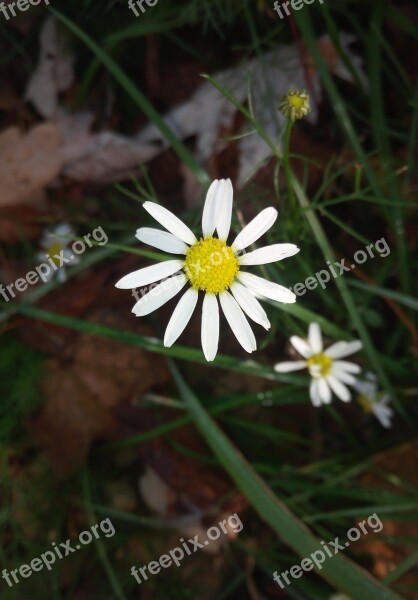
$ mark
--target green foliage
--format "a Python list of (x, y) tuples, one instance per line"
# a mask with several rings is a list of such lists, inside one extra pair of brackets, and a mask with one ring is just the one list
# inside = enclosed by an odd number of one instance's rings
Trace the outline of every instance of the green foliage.
[(23, 418), (31, 414), (40, 403), (40, 384), (43, 358), (41, 354), (27, 347), (12, 333), (2, 334), (1, 341), (0, 366), (0, 441), (6, 442), (19, 432)]

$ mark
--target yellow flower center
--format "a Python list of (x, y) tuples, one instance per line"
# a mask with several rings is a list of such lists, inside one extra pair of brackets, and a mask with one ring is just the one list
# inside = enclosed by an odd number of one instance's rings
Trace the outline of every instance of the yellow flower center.
[(323, 353), (319, 353), (314, 355), (307, 360), (308, 367), (315, 367), (315, 371), (317, 371), (321, 376), (326, 377), (329, 375), (330, 371), (333, 361), (333, 359)]
[(371, 399), (367, 396), (363, 394), (359, 394), (358, 399), (358, 401), (361, 407), (362, 407), (366, 414), (368, 414), (372, 412), (372, 405), (373, 403)]
[(230, 287), (234, 280), (239, 270), (239, 265), (238, 260), (233, 250), (224, 242), (216, 238), (211, 237), (202, 239), (189, 248), (186, 254), (185, 267), (186, 275), (194, 289), (216, 294), (224, 291)]
[(311, 111), (309, 94), (304, 90), (302, 91), (290, 91), (282, 97), (279, 105), (279, 109), (285, 117), (290, 118), (293, 122), (297, 119), (301, 119)]
[(288, 98), (289, 104), (296, 108), (298, 110), (302, 108), (306, 102), (306, 99), (296, 94), (293, 94), (288, 96)]
[(57, 241), (52, 243), (46, 248), (47, 253), (51, 258), (54, 263), (58, 266), (61, 264), (59, 255), (63, 248), (62, 244)]

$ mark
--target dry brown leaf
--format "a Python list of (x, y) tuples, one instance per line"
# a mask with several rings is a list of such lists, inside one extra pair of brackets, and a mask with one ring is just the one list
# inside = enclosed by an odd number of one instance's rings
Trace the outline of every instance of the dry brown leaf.
[[(285, 123), (285, 117), (279, 112), (277, 107), (280, 97), (290, 89), (302, 89), (308, 87), (307, 72), (311, 75), (312, 92), (311, 97), (312, 111), (307, 117), (307, 122), (316, 123), (318, 116), (318, 103), (321, 98), (321, 83), (318, 73), (313, 70), (313, 58), (308, 56), (309, 64), (301, 60), (299, 48), (294, 44), (281, 46), (270, 52), (265, 53), (261, 60), (257, 58), (212, 75), (218, 85), (228, 90), (241, 104), (246, 105), (251, 101), (251, 107), (256, 121), (260, 123), (265, 131), (274, 142), (282, 143), (278, 136)], [(235, 105), (210, 82), (205, 81), (197, 89), (189, 100), (171, 109), (165, 116), (165, 120), (181, 140), (195, 136), (197, 155), (201, 162), (208, 163), (213, 155), (222, 151), (228, 143), (222, 139), (222, 132), (232, 131), (237, 111)], [(271, 156), (271, 148), (258, 133), (254, 133), (254, 127), (246, 123), (238, 133), (247, 134), (237, 141), (238, 152), (238, 166), (237, 183), (239, 188), (262, 167)], [(328, 37), (324, 36), (317, 43), (333, 73), (348, 81), (352, 81), (352, 76), (338, 56), (336, 51)], [(149, 124), (136, 135), (138, 142), (154, 145), (157, 153), (167, 147), (167, 143), (156, 124)], [(366, 86), (366, 80), (359, 57), (350, 50), (349, 46), (353, 40), (352, 36), (342, 33), (340, 37), (340, 42), (356, 67), (359, 76)]]
[[(41, 226), (39, 222), (39, 213), (35, 207), (20, 205), (12, 208), (4, 208), (0, 209), (0, 240), (6, 242), (12, 243), (17, 242), (22, 242), (22, 240), (34, 240), (40, 236)], [(42, 204), (42, 193), (34, 194), (34, 197)], [(17, 278), (17, 277), (4, 278), (7, 281), (11, 281)]]
[(24, 203), (32, 203), (39, 200), (39, 194), (46, 185), (59, 174), (62, 166), (62, 160), (59, 154), (60, 143), (60, 135), (56, 125), (50, 123), (39, 125), (30, 130), (27, 134), (22, 133), (17, 127), (12, 127), (0, 133), (0, 179), (2, 183), (0, 190), (0, 207), (7, 207)]
[[(99, 339), (86, 333), (81, 333), (75, 339), (71, 348), (67, 348), (66, 355), (51, 359), (46, 366), (47, 376), (44, 382), (43, 391), (46, 402), (39, 415), (31, 424), (31, 430), (46, 453), (55, 471), (61, 475), (65, 475), (81, 464), (85, 459), (93, 440), (113, 437), (118, 431), (117, 421), (113, 414), (113, 408), (122, 403), (129, 403), (135, 395), (142, 394), (155, 384), (160, 384), (169, 377), (163, 360), (142, 350), (113, 340)], [(93, 321), (115, 326), (115, 317), (99, 310), (92, 318)], [(143, 333), (151, 333), (141, 327)]]
[[(409, 486), (418, 486), (417, 466), (418, 462), (418, 440), (389, 449), (375, 456), (373, 461), (377, 468), (376, 472), (367, 473), (362, 477), (361, 482), (368, 487), (392, 491), (399, 494), (399, 487), (395, 481), (407, 482)], [(414, 545), (403, 544), (389, 545), (376, 539), (362, 538), (353, 547), (353, 551), (361, 553), (367, 553), (373, 559), (373, 574), (380, 579), (389, 573), (416, 550)], [(418, 524), (411, 520), (407, 521), (386, 519), (381, 518), (384, 526), (382, 531), (387, 535), (413, 538), (418, 536)], [(405, 589), (416, 587), (418, 583), (418, 569), (411, 569), (396, 582), (401, 585), (405, 585)], [(405, 598), (416, 600), (416, 594), (405, 591)], [(389, 473), (394, 479), (392, 484), (391, 479), (384, 474)]]
[(57, 20), (52, 17), (48, 17), (44, 24), (40, 34), (40, 55), (37, 67), (30, 79), (27, 88), (25, 96), (25, 100), (30, 101), (41, 115), (46, 118), (50, 118), (54, 117), (58, 109), (58, 102), (59, 94), (70, 87), (74, 79), (73, 60), (72, 56), (66, 50), (63, 42), (58, 33)]
[[(125, 137), (109, 131), (90, 135), (89, 138), (78, 143), (74, 142), (69, 146), (64, 146), (61, 155), (65, 164), (62, 172), (65, 176), (78, 181), (92, 182), (102, 184), (125, 179), (138, 172), (141, 164), (153, 158), (155, 153), (154, 149), (146, 145), (141, 145)], [(68, 162), (68, 157), (71, 152), (72, 159)]]

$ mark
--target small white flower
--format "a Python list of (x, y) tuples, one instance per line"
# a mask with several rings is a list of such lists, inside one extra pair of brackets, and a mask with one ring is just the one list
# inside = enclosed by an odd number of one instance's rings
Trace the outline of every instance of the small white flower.
[(47, 264), (50, 268), (49, 272), (44, 274), (47, 280), (51, 280), (56, 272), (57, 280), (62, 283), (66, 281), (66, 276), (65, 269), (67, 264), (77, 264), (80, 260), (71, 250), (68, 246), (75, 234), (70, 225), (66, 224), (59, 224), (54, 229), (45, 231), (40, 243), (45, 252), (37, 252), (37, 259)]
[(358, 400), (360, 404), (366, 413), (373, 413), (383, 427), (388, 428), (392, 427), (392, 419), (394, 412), (392, 408), (388, 406), (391, 399), (389, 395), (378, 392), (377, 380), (375, 375), (372, 373), (366, 373), (366, 380), (357, 380), (354, 386), (359, 395)]
[(307, 368), (312, 378), (310, 386), (310, 395), (313, 405), (330, 404), (333, 391), (343, 402), (349, 402), (351, 398), (351, 393), (345, 384), (355, 385), (356, 379), (353, 374), (359, 373), (361, 369), (358, 365), (347, 361), (338, 360), (359, 351), (362, 347), (362, 342), (357, 340), (349, 342), (339, 341), (324, 350), (321, 329), (317, 323), (310, 323), (308, 341), (293, 335), (289, 340), (302, 357), (306, 360), (278, 363), (274, 367), (277, 372), (289, 372)]
[(245, 315), (266, 329), (270, 329), (270, 323), (264, 310), (256, 298), (260, 296), (286, 303), (294, 303), (297, 297), (287, 288), (242, 270), (242, 267), (271, 263), (294, 255), (300, 250), (295, 244), (276, 244), (252, 251), (240, 256), (241, 252), (261, 237), (274, 224), (278, 212), (272, 207), (266, 208), (242, 230), (231, 245), (227, 244), (232, 215), (233, 191), (231, 180), (214, 180), (208, 191), (203, 211), (202, 222), (203, 237), (198, 239), (186, 225), (167, 209), (155, 203), (147, 201), (142, 205), (168, 232), (150, 228), (140, 228), (136, 234), (137, 239), (166, 252), (183, 256), (177, 259), (166, 261), (140, 269), (123, 277), (115, 286), (124, 289), (131, 289), (148, 285), (165, 278), (170, 278), (142, 297), (135, 305), (132, 311), (136, 316), (144, 316), (156, 310), (176, 295), (186, 284), (190, 286), (177, 304), (165, 332), (164, 346), (171, 347), (185, 329), (197, 304), (199, 290), (204, 292), (201, 332), (201, 339), (204, 355), (209, 362), (215, 359), (219, 340), (219, 304), (234, 334), (244, 349), (250, 353), (256, 350), (256, 340)]
[(331, 600), (351, 600), (351, 598), (347, 595), (342, 593), (338, 593), (338, 594), (333, 595), (328, 599)]

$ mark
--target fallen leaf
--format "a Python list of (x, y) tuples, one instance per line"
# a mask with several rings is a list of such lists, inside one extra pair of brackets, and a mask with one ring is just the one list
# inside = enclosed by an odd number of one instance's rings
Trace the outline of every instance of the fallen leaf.
[(25, 134), (16, 127), (12, 127), (0, 133), (0, 179), (2, 183), (0, 190), (0, 207), (7, 207), (24, 203), (33, 203), (39, 200), (39, 195), (47, 184), (58, 175), (62, 167), (62, 160), (59, 154), (61, 142), (57, 126), (51, 123), (46, 123), (35, 127)]
[(64, 39), (59, 34), (57, 22), (54, 17), (48, 17), (41, 30), (40, 37), (40, 54), (38, 64), (28, 83), (24, 99), (31, 102), (42, 116), (46, 118), (53, 118), (58, 110), (59, 94), (71, 87), (74, 77), (74, 59), (65, 47)]
[[(284, 116), (279, 112), (277, 107), (280, 97), (290, 89), (302, 89), (307, 87), (305, 64), (302, 64), (298, 48), (294, 45), (281, 47), (258, 58), (245, 62), (238, 66), (216, 73), (212, 77), (219, 86), (226, 89), (243, 105), (248, 105), (249, 99), (256, 120), (260, 123), (271, 139), (278, 142), (278, 136), (285, 122)], [(188, 101), (170, 110), (165, 116), (166, 122), (182, 140), (196, 135), (196, 145), (198, 158), (204, 163), (214, 154), (219, 153), (227, 145), (221, 138), (221, 130), (232, 130), (232, 125), (237, 111), (233, 103), (209, 82), (203, 82)], [(244, 136), (238, 142), (239, 157), (238, 178), (238, 185), (242, 186), (265, 162), (271, 155), (271, 149), (258, 133), (251, 133), (253, 128), (246, 123), (241, 132)], [(352, 80), (351, 74), (339, 58), (329, 38), (326, 36), (318, 40), (318, 46), (328, 63), (333, 73), (348, 81)], [(159, 129), (153, 124), (149, 124), (139, 132), (136, 138), (140, 143), (154, 145), (157, 153), (159, 144), (164, 149), (167, 145)], [(312, 111), (306, 120), (315, 124), (318, 114), (318, 107), (315, 102), (321, 99), (320, 80), (311, 58), (306, 70), (312, 75), (311, 81), (313, 88)], [(343, 33), (340, 37), (340, 42), (354, 63), (361, 78), (365, 84), (365, 77), (362, 73), (360, 59), (349, 50), (348, 46), (354, 39)]]
[[(87, 333), (80, 333), (75, 339), (64, 355), (51, 359), (46, 366), (46, 377), (43, 384), (43, 394), (46, 400), (40, 414), (33, 421), (30, 426), (31, 431), (47, 455), (55, 471), (61, 475), (65, 475), (81, 465), (85, 460), (90, 447), (94, 440), (114, 437), (118, 429), (118, 424), (113, 412), (114, 407), (122, 403), (129, 404), (135, 396), (143, 394), (153, 386), (167, 380), (168, 373), (163, 360), (142, 350), (113, 340), (99, 339)], [(89, 320), (115, 326), (116, 318), (100, 308)], [(145, 327), (139, 328), (143, 334), (151, 334)]]

